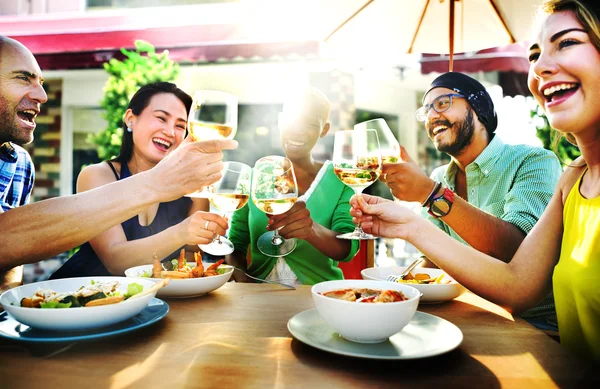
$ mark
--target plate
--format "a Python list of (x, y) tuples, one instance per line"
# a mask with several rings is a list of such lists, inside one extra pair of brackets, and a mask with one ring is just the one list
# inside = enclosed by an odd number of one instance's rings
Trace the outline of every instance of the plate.
[[(211, 292), (223, 286), (231, 277), (233, 273), (233, 267), (226, 265), (222, 265), (218, 268), (225, 268), (228, 272), (216, 276), (182, 279), (171, 279), (170, 283), (159, 290), (157, 296), (163, 298), (185, 298), (201, 296)], [(124, 274), (128, 277), (141, 277), (143, 273), (152, 274), (152, 265), (141, 265), (126, 270)], [(141, 278), (150, 282), (157, 282), (161, 279), (156, 279), (145, 277)], [(212, 263), (203, 263), (206, 270)], [(195, 267), (195, 263), (188, 263), (188, 266)]]
[(58, 292), (71, 292), (76, 291), (83, 286), (89, 286), (93, 283), (115, 281), (119, 283), (117, 290), (123, 294), (127, 292), (128, 284), (135, 283), (143, 286), (145, 291), (155, 284), (145, 279), (134, 279), (123, 277), (98, 277), (86, 277), (51, 280), (29, 284), (8, 290), (0, 296), (0, 302), (4, 309), (22, 324), (35, 328), (53, 331), (81, 331), (108, 326), (133, 317), (143, 310), (157, 293), (153, 292), (136, 299), (129, 299), (119, 303), (101, 306), (58, 309), (41, 309), (20, 307), (21, 298), (33, 296), (39, 289), (45, 290), (49, 289)]
[(49, 331), (36, 329), (20, 323), (9, 314), (5, 312), (0, 313), (0, 337), (21, 341), (48, 343), (67, 342), (89, 340), (112, 336), (136, 330), (150, 325), (160, 320), (167, 315), (169, 308), (168, 304), (160, 299), (154, 298), (146, 308), (133, 317), (121, 322), (107, 327), (103, 327), (95, 330), (75, 332), (67, 332)]
[(463, 335), (459, 328), (453, 324), (436, 316), (417, 311), (411, 321), (399, 332), (392, 336), (386, 341), (379, 343), (371, 344), (357, 343), (346, 340), (333, 330), (318, 313), (317, 309), (311, 309), (297, 314), (288, 321), (288, 330), (298, 340), (315, 348), (333, 353), (347, 356), (371, 359), (392, 360), (405, 360), (431, 357), (448, 352), (458, 347), (463, 339)]
[[(420, 302), (425, 303), (433, 303), (447, 301), (451, 300), (463, 294), (466, 290), (463, 286), (458, 283), (440, 269), (426, 268), (421, 268), (412, 271), (413, 274), (418, 273), (428, 273), (432, 278), (444, 274), (444, 278), (450, 279), (452, 283), (446, 284), (418, 284), (406, 283), (419, 290), (423, 295)], [(374, 267), (361, 270), (361, 275), (363, 279), (376, 280), (386, 280), (387, 276), (392, 275), (400, 275), (407, 267)]]

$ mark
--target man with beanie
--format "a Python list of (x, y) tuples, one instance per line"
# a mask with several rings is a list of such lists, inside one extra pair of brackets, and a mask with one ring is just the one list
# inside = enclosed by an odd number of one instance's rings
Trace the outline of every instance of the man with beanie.
[[(526, 235), (533, 227), (543, 212), (551, 198), (561, 173), (560, 163), (553, 153), (542, 148), (523, 145), (505, 145), (494, 133), (497, 126), (497, 117), (491, 97), (480, 82), (462, 73), (449, 72), (441, 75), (434, 80), (423, 99), (423, 106), (416, 111), (417, 119), (424, 122), (427, 133), (438, 151), (446, 152), (451, 158), (451, 162), (434, 170), (430, 177), (426, 176), (405, 150), (401, 147), (401, 163), (383, 165), (384, 179), (396, 198), (406, 201), (420, 202), (423, 208), (423, 215), (454, 238), (467, 244), (478, 250), (507, 262), (511, 259)], [(549, 296), (537, 307), (525, 313), (521, 316), (540, 328), (553, 329), (556, 322), (553, 297)]]

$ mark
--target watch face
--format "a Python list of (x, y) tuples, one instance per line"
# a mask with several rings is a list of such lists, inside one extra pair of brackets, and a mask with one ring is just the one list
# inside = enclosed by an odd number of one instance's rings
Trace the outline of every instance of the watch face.
[(433, 214), (438, 217), (440, 217), (444, 216), (448, 214), (451, 208), (451, 202), (449, 201), (445, 198), (439, 198), (432, 203), (430, 209)]

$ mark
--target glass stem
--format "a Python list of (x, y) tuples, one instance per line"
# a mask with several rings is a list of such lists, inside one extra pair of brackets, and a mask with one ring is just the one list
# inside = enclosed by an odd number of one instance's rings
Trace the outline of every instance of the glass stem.
[[(356, 224), (355, 232), (361, 235), (365, 235), (365, 232), (363, 231), (361, 226), (362, 222), (361, 221), (357, 221), (359, 222)], [(356, 189), (356, 187), (354, 190), (356, 195), (359, 197), (362, 195), (363, 188)]]
[(275, 246), (279, 246), (283, 244), (284, 242), (284, 240), (278, 233), (279, 228), (274, 230), (274, 235), (271, 242)]
[[(221, 235), (217, 234), (217, 235), (214, 239), (214, 241), (219, 242), (217, 243), (222, 244), (221, 237)], [(227, 219), (228, 213), (222, 213), (221, 216), (227, 220), (229, 223), (228, 217)]]

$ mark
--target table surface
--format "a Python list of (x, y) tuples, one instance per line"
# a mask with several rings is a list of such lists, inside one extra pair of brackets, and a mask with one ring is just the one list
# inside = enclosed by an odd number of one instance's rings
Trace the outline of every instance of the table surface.
[(57, 345), (26, 343), (0, 338), (0, 388), (63, 388), (67, 387), (142, 388), (164, 387), (169, 388), (363, 388), (369, 387), (454, 388), (490, 388), (585, 387), (592, 386), (598, 382), (590, 365), (575, 357), (556, 342), (521, 319), (515, 318), (499, 307), (468, 292), (452, 302), (419, 306), (419, 310), (446, 319), (459, 327), (464, 335), (463, 343), (455, 350), (440, 356), (415, 360), (386, 361), (346, 357), (315, 349), (294, 339), (288, 331), (286, 322), (296, 314), (314, 307), (309, 286), (303, 286), (295, 290), (287, 290), (275, 285), (230, 283), (205, 296), (187, 299), (169, 299), (170, 312), (163, 320), (137, 331), (99, 340)]

